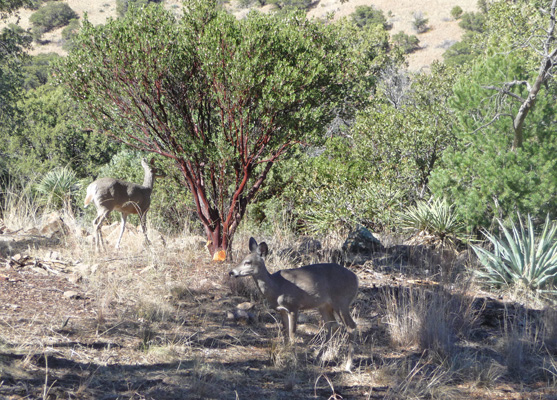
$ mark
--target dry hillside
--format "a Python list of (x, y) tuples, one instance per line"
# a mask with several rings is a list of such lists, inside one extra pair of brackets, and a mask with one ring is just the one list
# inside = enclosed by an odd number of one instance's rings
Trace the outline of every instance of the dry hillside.
[[(393, 34), (403, 31), (409, 34), (415, 34), (412, 25), (414, 13), (421, 12), (429, 21), (430, 29), (426, 32), (418, 35), (422, 49), (410, 55), (408, 61), (410, 70), (419, 70), (427, 66), (434, 60), (440, 59), (448, 44), (461, 38), (462, 30), (458, 27), (458, 22), (451, 19), (450, 14), (451, 9), (457, 5), (467, 12), (476, 10), (477, 0), (350, 0), (342, 5), (340, 0), (320, 0), (308, 13), (309, 17), (320, 18), (334, 11), (336, 18), (348, 16), (360, 5), (370, 5), (384, 11), (385, 15), (388, 16), (393, 26), (391, 31)], [(116, 0), (64, 0), (82, 17), (86, 13), (90, 21), (95, 24), (104, 23), (108, 17), (116, 17)], [(49, 42), (44, 45), (36, 45), (31, 54), (50, 52), (64, 53), (59, 43), (61, 29), (44, 35), (44, 39)], [(28, 20), (33, 11), (23, 10), (20, 14), (21, 18), (20, 23), (25, 29), (29, 26)], [(247, 12), (232, 5), (231, 10), (240, 17)], [(180, 1), (172, 0), (166, 0), (166, 5), (175, 6)]]

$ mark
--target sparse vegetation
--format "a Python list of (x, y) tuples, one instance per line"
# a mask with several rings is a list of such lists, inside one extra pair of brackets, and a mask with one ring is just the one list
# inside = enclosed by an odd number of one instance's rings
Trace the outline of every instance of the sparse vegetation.
[(428, 23), (429, 23), (429, 19), (424, 16), (422, 12), (417, 12), (413, 13), (413, 18), (412, 25), (416, 32), (418, 33), (422, 33), (426, 32), (429, 28)]
[(461, 17), (463, 13), (463, 9), (459, 6), (457, 5), (452, 8), (450, 14), (453, 19), (457, 20)]
[(33, 38), (37, 42), (41, 40), (43, 34), (55, 28), (61, 27), (69, 24), (71, 20), (79, 18), (79, 17), (66, 2), (53, 2), (45, 5), (40, 8), (30, 16), (30, 21), (32, 25)]
[(372, 6), (357, 6), (355, 10), (351, 15), (352, 19), (356, 24), (358, 26), (362, 28), (366, 26), (372, 26), (379, 25), (386, 29), (390, 29), (391, 26), (388, 22), (382, 11), (377, 9)]
[(409, 35), (402, 31), (401, 31), (396, 34), (392, 36), (392, 40), (394, 44), (395, 44), (401, 48), (405, 54), (409, 54), (419, 49), (419, 45), (420, 41), (415, 35)]

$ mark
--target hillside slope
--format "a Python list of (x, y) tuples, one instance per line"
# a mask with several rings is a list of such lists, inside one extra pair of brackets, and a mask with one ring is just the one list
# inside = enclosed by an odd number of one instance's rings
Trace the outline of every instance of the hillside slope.
[[(408, 34), (416, 34), (412, 28), (413, 14), (420, 11), (423, 16), (429, 20), (429, 31), (418, 35), (422, 49), (408, 56), (409, 69), (414, 70), (419, 70), (428, 66), (434, 60), (442, 59), (442, 54), (452, 42), (460, 40), (462, 33), (457, 21), (451, 19), (450, 12), (453, 7), (459, 5), (465, 12), (476, 11), (476, 0), (350, 0), (344, 4), (337, 0), (321, 0), (308, 13), (309, 18), (323, 18), (329, 13), (334, 13), (336, 19), (348, 16), (353, 12), (357, 6), (365, 5), (372, 6), (383, 11), (392, 24), (391, 35), (403, 31)], [(104, 23), (110, 17), (116, 17), (116, 0), (63, 0), (83, 18), (86, 12), (89, 20), (94, 24)], [(42, 45), (35, 44), (31, 54), (54, 52), (65, 54), (60, 42), (62, 28), (42, 36), (46, 43)], [(23, 9), (20, 13), (20, 25), (25, 28), (29, 28), (29, 18), (33, 11)], [(230, 8), (239, 18), (248, 11), (235, 7), (233, 2)], [(173, 7), (179, 6), (180, 2), (176, 0), (165, 0), (165, 5)], [(16, 22), (14, 18), (9, 22)]]

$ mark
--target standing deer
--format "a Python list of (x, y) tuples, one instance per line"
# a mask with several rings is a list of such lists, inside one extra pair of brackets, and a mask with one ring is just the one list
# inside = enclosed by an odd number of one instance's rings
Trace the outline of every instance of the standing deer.
[[(331, 336), (333, 327), (337, 327), (335, 317), (346, 326), (351, 336), (356, 328), (356, 324), (350, 315), (349, 307), (356, 296), (358, 288), (358, 278), (353, 272), (337, 264), (329, 263), (308, 265), (294, 269), (286, 269), (270, 274), (266, 268), (264, 260), (268, 253), (268, 248), (266, 243), (257, 244), (254, 238), (250, 238), (249, 243), (250, 254), (233, 269), (229, 273), (233, 277), (252, 276), (257, 286), (272, 308), (280, 312), (287, 340), (294, 341), (298, 314), (299, 310), (310, 309), (318, 309)], [(352, 350), (351, 345), (347, 369), (350, 369)]]
[(154, 167), (154, 159), (151, 159), (150, 166), (144, 158), (140, 161), (145, 172), (143, 184), (141, 185), (107, 177), (98, 179), (91, 183), (88, 187), (84, 206), (87, 207), (92, 200), (97, 208), (97, 216), (93, 222), (94, 235), (95, 246), (97, 250), (104, 247), (104, 241), (102, 236), (101, 227), (103, 220), (113, 211), (117, 211), (121, 212), (121, 230), (115, 248), (118, 249), (125, 229), (126, 220), (129, 214), (138, 214), (146, 243), (150, 244), (147, 234), (146, 225), (146, 214), (150, 206), (152, 189), (154, 184), (155, 177), (160, 175), (156, 175), (156, 170)]

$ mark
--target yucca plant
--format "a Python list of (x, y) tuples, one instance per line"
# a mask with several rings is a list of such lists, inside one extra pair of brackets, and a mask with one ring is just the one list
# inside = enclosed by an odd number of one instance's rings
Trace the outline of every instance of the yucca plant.
[(527, 215), (526, 228), (520, 215), (518, 215), (518, 224), (513, 222), (510, 230), (505, 227), (502, 220), (497, 220), (504, 236), (498, 237), (486, 231), (483, 233), (493, 247), (493, 252), (472, 244), (472, 248), (476, 254), (483, 269), (476, 272), (484, 281), (488, 285), (524, 288), (535, 291), (557, 293), (555, 289), (555, 278), (557, 274), (557, 224), (550, 221), (548, 215), (540, 234), (536, 235), (531, 216)]
[(400, 222), (402, 229), (425, 233), (436, 236), (443, 241), (446, 239), (460, 239), (464, 232), (464, 227), (454, 211), (454, 206), (448, 204), (446, 199), (431, 198), (430, 201), (419, 201), (416, 205), (408, 207), (405, 211), (400, 214)]
[(48, 172), (36, 186), (37, 193), (40, 193), (43, 204), (47, 205), (51, 205), (57, 208), (63, 207), (63, 208), (71, 212), (71, 196), (81, 188), (78, 180), (74, 171), (67, 167), (63, 167), (54, 169)]

